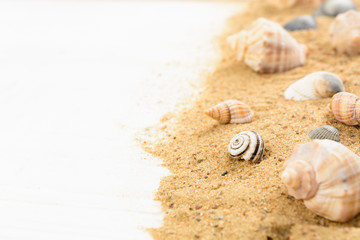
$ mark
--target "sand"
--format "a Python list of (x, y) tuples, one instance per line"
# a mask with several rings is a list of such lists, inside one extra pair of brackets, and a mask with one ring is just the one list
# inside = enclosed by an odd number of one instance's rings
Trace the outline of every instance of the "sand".
[[(274, 74), (257, 74), (244, 64), (235, 60), (235, 54), (226, 43), (226, 37), (241, 30), (259, 17), (263, 17), (283, 24), (297, 16), (310, 13), (314, 10), (308, 7), (299, 7), (295, 9), (279, 10), (265, 5), (261, 2), (249, 2), (250, 10), (232, 17), (224, 28), (224, 32), (217, 40), (219, 44), (221, 57), (217, 64), (215, 71), (204, 76), (203, 89), (195, 102), (191, 102), (179, 112), (165, 114), (160, 124), (149, 130), (147, 134), (158, 137), (155, 142), (143, 142), (144, 149), (163, 159), (163, 163), (172, 174), (162, 179), (156, 198), (162, 202), (163, 209), (166, 214), (163, 227), (149, 230), (155, 239), (309, 239), (348, 239), (360, 237), (359, 227), (360, 223), (359, 216), (346, 223), (336, 223), (316, 215), (305, 207), (302, 201), (289, 196), (279, 177), (284, 162), (290, 155), (296, 145), (310, 141), (306, 133), (314, 128), (324, 125), (335, 126), (340, 132), (341, 143), (360, 155), (359, 134), (358, 127), (344, 125), (336, 121), (326, 107), (331, 99), (325, 99), (297, 102), (284, 99), (283, 93), (290, 84), (308, 74), (317, 71), (328, 71), (338, 74), (343, 79), (347, 91), (359, 95), (360, 91), (358, 78), (360, 70), (360, 56), (352, 57), (336, 54), (329, 44), (328, 28), (333, 19), (325, 17), (318, 18), (318, 30), (291, 32), (299, 43), (304, 43), (310, 48), (310, 54), (304, 66), (284, 73)], [(254, 130), (262, 136), (265, 144), (265, 154), (261, 163), (255, 164), (230, 159), (227, 150), (228, 143), (235, 134), (248, 130)], [(237, 99), (249, 104), (255, 113), (253, 122), (246, 124), (235, 124), (223, 125), (204, 115), (204, 110), (226, 99)], [(355, 1), (359, 7), (360, 1)]]

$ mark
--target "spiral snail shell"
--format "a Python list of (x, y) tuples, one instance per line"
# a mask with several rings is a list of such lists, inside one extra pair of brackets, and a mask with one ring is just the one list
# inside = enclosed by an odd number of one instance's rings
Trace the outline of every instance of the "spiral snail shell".
[(350, 55), (355, 55), (360, 53), (360, 12), (355, 11), (353, 10), (348, 11), (348, 12), (338, 15), (331, 25), (330, 28), (330, 33), (331, 41), (333, 48), (335, 48), (338, 53), (346, 53)]
[(289, 194), (298, 199), (303, 199), (306, 207), (317, 214), (331, 220), (335, 221), (344, 222), (349, 220), (360, 212), (360, 158), (354, 153), (340, 143), (329, 140), (312, 140), (314, 141), (298, 145), (290, 157), (284, 164), (284, 170), (281, 176), (282, 181), (286, 186)]
[(335, 118), (339, 121), (347, 125), (359, 125), (360, 121), (360, 98), (357, 96), (353, 94), (346, 92), (342, 92), (334, 95), (332, 98), (329, 106), (331, 111), (333, 112)]
[(285, 98), (288, 99), (298, 101), (316, 99), (322, 98), (331, 97), (336, 93), (345, 91), (345, 88), (341, 79), (336, 75), (332, 73), (324, 71), (319, 71), (321, 72), (316, 72), (312, 73), (297, 81), (288, 87), (284, 94)]
[(253, 113), (249, 106), (242, 102), (237, 100), (227, 100), (227, 101), (220, 103), (204, 112), (206, 113), (205, 114), (218, 121), (225, 124), (230, 123), (244, 123), (251, 122), (252, 120)]
[(232, 139), (228, 147), (228, 152), (229, 150), (230, 156), (234, 159), (240, 159), (256, 163), (261, 161), (261, 159), (263, 155), (264, 147), (264, 143), (261, 137), (257, 132), (253, 131), (245, 131), (238, 134), (234, 137)]
[(230, 36), (227, 40), (232, 48), (237, 52), (237, 60), (243, 61), (256, 72), (267, 73), (284, 72), (300, 66), (304, 64), (308, 53), (308, 48), (304, 45), (299, 43), (279, 24), (268, 20), (264, 18), (259, 18), (246, 29), (241, 31), (237, 34)]

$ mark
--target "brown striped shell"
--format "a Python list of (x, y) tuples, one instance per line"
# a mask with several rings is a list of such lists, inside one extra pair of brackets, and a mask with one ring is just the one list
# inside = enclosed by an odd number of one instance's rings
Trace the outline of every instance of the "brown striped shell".
[(248, 29), (240, 31), (239, 33), (231, 36), (227, 39), (231, 46), (231, 48), (237, 51), (237, 58), (239, 61), (243, 61), (256, 72), (267, 73), (284, 72), (303, 65), (305, 62), (308, 51), (308, 48), (302, 44), (298, 44), (296, 40), (279, 24), (260, 17), (248, 27)]
[(229, 151), (231, 157), (235, 159), (240, 159), (256, 163), (261, 161), (261, 159), (263, 155), (264, 147), (264, 143), (260, 135), (254, 131), (245, 131), (238, 134), (231, 140), (229, 145), (228, 148), (228, 153)]
[(298, 199), (303, 199), (306, 207), (317, 214), (331, 220), (342, 222), (348, 221), (360, 212), (360, 158), (354, 153), (340, 143), (329, 140), (312, 140), (314, 141), (298, 145), (290, 157), (284, 164), (284, 170), (281, 176), (282, 181), (286, 186), (289, 194)]
[(220, 103), (204, 112), (206, 113), (205, 114), (218, 121), (225, 124), (230, 123), (244, 123), (251, 122), (252, 120), (253, 113), (249, 106), (242, 102), (237, 100), (227, 100), (227, 101)]
[(331, 41), (333, 48), (335, 48), (338, 53), (346, 53), (350, 55), (355, 55), (360, 53), (360, 12), (353, 10), (351, 10), (344, 13), (338, 15), (331, 25), (330, 28), (330, 33)]
[(345, 92), (341, 92), (336, 94), (332, 97), (330, 104), (330, 109), (333, 113), (335, 118), (339, 121), (347, 125), (359, 125), (360, 121), (360, 98), (357, 96), (353, 94)]

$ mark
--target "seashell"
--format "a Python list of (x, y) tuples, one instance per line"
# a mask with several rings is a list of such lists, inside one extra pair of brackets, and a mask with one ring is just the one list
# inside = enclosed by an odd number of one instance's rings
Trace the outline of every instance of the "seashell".
[(316, 9), (313, 14), (314, 17), (322, 16), (335, 17), (339, 14), (344, 13), (350, 10), (356, 10), (357, 8), (352, 1), (353, 0), (327, 0)]
[(326, 0), (267, 0), (268, 4), (269, 4), (280, 9), (292, 7), (296, 5), (308, 5), (317, 6)]
[(335, 141), (340, 142), (340, 140), (339, 131), (335, 128), (331, 126), (322, 126), (311, 130), (308, 134), (308, 136), (312, 139), (326, 139)]
[(249, 106), (242, 102), (237, 100), (227, 100), (227, 101), (220, 103), (204, 112), (206, 113), (205, 114), (218, 121), (221, 123), (244, 123), (251, 122), (252, 120), (253, 113)]
[(360, 12), (352, 10), (345, 13), (338, 15), (335, 19), (330, 26), (330, 34), (332, 47), (335, 48), (338, 53), (346, 53), (350, 55), (357, 55), (360, 51)]
[(335, 118), (339, 121), (347, 125), (359, 125), (360, 119), (360, 104), (359, 97), (353, 94), (345, 92), (341, 92), (343, 93), (338, 93), (333, 96), (331, 100), (329, 108), (333, 113)]
[(300, 66), (305, 63), (307, 52), (308, 54), (308, 48), (302, 44), (298, 44), (296, 40), (281, 26), (277, 23), (268, 20), (263, 18), (259, 18), (249, 26), (249, 28), (241, 31), (237, 34), (231, 36), (227, 39), (231, 46), (231, 48), (238, 52), (237, 58), (239, 61), (243, 61), (256, 72), (269, 73), (282, 72), (287, 71)]
[(306, 30), (311, 29), (315, 29), (317, 28), (317, 24), (316, 20), (313, 16), (309, 15), (303, 15), (292, 20), (285, 25), (284, 28), (289, 31)]
[(324, 71), (312, 73), (297, 81), (288, 87), (284, 94), (285, 98), (288, 99), (298, 101), (316, 99), (330, 97), (336, 93), (345, 91), (345, 88), (343, 84), (341, 79), (336, 75), (332, 73)]
[(290, 157), (284, 164), (284, 170), (281, 176), (282, 181), (286, 186), (289, 194), (298, 199), (303, 199), (306, 207), (317, 214), (331, 220), (335, 221), (344, 222), (349, 220), (360, 212), (360, 158), (354, 153), (340, 143), (329, 140), (312, 140), (314, 141), (298, 145)]
[(228, 149), (229, 152), (231, 157), (235, 159), (240, 159), (256, 163), (261, 161), (261, 159), (263, 155), (264, 147), (264, 143), (262, 139), (259, 134), (254, 131), (245, 131), (236, 135), (230, 142)]

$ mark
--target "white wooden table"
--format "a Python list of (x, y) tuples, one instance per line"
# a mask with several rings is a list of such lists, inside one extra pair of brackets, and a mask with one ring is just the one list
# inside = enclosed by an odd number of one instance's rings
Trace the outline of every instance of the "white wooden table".
[(159, 166), (159, 161), (145, 154), (134, 139), (135, 134), (145, 127), (156, 123), (163, 114), (172, 109), (179, 100), (196, 92), (198, 73), (211, 68), (216, 55), (213, 50), (212, 36), (220, 32), (226, 18), (237, 9), (231, 4), (192, 2), (77, 1), (0, 1), (0, 229), (0, 239), (34, 239), (38, 240), (75, 239), (147, 239), (151, 237), (142, 229), (160, 226), (162, 218), (160, 203), (152, 200), (160, 179), (167, 174), (167, 170)]

